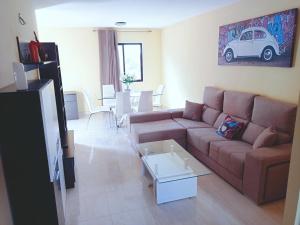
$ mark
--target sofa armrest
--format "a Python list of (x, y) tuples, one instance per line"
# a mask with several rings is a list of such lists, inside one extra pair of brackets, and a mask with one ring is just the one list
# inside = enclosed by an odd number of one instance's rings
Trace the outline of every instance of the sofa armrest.
[(163, 120), (172, 119), (171, 112), (165, 111), (155, 111), (153, 112), (142, 112), (130, 114), (129, 118), (130, 124), (137, 123), (149, 122)]
[(183, 116), (184, 108), (181, 108), (177, 109), (169, 109), (168, 112), (170, 112), (172, 116), (173, 120), (175, 118), (182, 118)]
[(285, 144), (283, 145), (279, 145), (272, 147), (266, 147), (251, 151), (246, 154), (243, 181), (243, 191), (245, 195), (246, 195), (259, 204), (274, 200), (279, 199), (285, 196), (287, 185), (289, 166), (292, 144)]

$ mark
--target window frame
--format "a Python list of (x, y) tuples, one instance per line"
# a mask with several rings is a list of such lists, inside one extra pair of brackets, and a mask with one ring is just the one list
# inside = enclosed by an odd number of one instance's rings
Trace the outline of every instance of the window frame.
[(122, 49), (123, 61), (119, 63), (122, 63), (124, 74), (126, 74), (125, 61), (125, 55), (124, 46), (129, 45), (139, 45), (140, 47), (140, 65), (141, 79), (137, 80), (134, 80), (134, 82), (143, 82), (144, 75), (143, 72), (143, 44), (141, 43), (133, 43), (129, 42), (131, 43), (125, 42), (120, 42), (119, 41), (118, 46), (122, 46)]

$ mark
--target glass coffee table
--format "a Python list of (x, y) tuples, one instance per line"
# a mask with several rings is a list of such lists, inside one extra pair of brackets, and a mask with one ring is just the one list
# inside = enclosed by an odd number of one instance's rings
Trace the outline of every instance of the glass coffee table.
[(182, 147), (173, 140), (163, 140), (165, 141), (150, 142), (139, 144), (137, 145), (137, 149), (141, 156), (143, 164), (143, 174), (151, 179), (157, 204), (164, 203), (181, 199), (193, 197), (197, 195), (197, 177), (211, 174), (210, 170), (195, 158)]

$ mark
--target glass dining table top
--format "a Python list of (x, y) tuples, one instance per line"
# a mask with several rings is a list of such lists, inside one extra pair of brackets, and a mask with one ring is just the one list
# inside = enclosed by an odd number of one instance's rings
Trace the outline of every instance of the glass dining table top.
[[(141, 91), (130, 91), (130, 97), (133, 98), (139, 98), (141, 94)], [(107, 97), (98, 98), (98, 100), (112, 99), (116, 99), (116, 96), (105, 96)], [(153, 93), (152, 97), (153, 96), (159, 96), (160, 94)]]
[(195, 158), (181, 146), (173, 140), (163, 140), (165, 141), (148, 142), (146, 143), (138, 144), (137, 149), (140, 154), (141, 154), (144, 164), (153, 177), (161, 183), (166, 182), (182, 179), (207, 175), (211, 174), (211, 172), (208, 168)]

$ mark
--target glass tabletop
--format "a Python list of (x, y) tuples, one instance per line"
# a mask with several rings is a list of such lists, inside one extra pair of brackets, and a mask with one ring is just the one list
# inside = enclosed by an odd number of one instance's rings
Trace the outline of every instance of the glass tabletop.
[[(135, 91), (131, 91), (130, 93), (130, 97), (132, 98), (136, 98), (140, 97), (141, 93), (142, 92)], [(98, 100), (114, 100), (117, 98), (114, 96), (108, 96), (104, 97), (98, 98)], [(152, 93), (154, 94), (152, 96), (154, 97), (162, 95), (160, 94)]]
[(148, 169), (152, 176), (160, 182), (160, 183), (189, 178), (197, 176), (202, 176), (211, 174), (211, 171), (199, 161), (196, 159), (182, 147), (177, 143), (173, 140), (163, 140), (165, 141), (150, 142), (139, 144), (137, 147), (138, 152), (142, 155), (142, 159), (145, 165)]

